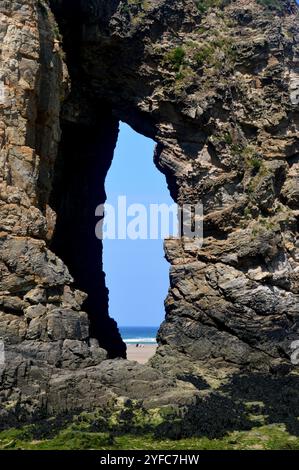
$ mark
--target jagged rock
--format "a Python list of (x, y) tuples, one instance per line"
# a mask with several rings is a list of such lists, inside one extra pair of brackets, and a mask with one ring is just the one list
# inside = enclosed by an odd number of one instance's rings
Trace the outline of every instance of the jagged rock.
[(1, 295), (3, 296), (0, 296), (0, 305), (3, 310), (7, 312), (11, 312), (15, 314), (19, 314), (22, 315), (24, 310), (28, 305), (25, 298), (23, 300), (16, 296), (5, 295)]
[(24, 297), (25, 300), (32, 304), (35, 304), (46, 303), (47, 299), (46, 293), (45, 289), (42, 288), (38, 286), (38, 287), (35, 288), (29, 291)]
[(23, 318), (11, 314), (0, 312), (0, 337), (4, 344), (10, 344), (19, 343), (23, 341), (26, 337), (27, 325)]
[[(50, 413), (82, 409), (108, 403), (119, 395), (142, 400), (148, 406), (190, 403), (197, 394), (196, 386), (173, 377), (200, 376), (212, 387), (240, 373), (286, 374), (297, 369), (291, 361), (291, 344), (299, 334), (298, 153), (298, 8), (293, 0), (263, 4), (257, 1), (209, 2), (209, 9), (198, 8), (193, 0), (126, 1), (78, 0), (58, 0), (44, 1), (22, 0), (1, 3), (0, 111), (0, 337), (6, 345), (6, 363), (0, 366), (0, 401), (6, 405), (1, 412), (5, 420), (11, 411), (21, 419), (45, 410)], [(169, 294), (166, 303), (166, 318), (158, 333), (159, 350), (149, 366), (143, 366), (114, 358), (125, 357), (125, 350), (115, 322), (108, 315), (108, 295), (101, 261), (102, 243), (94, 237), (95, 207), (105, 201), (104, 183), (117, 140), (119, 119), (125, 121), (137, 131), (157, 141), (154, 159), (157, 166), (165, 175), (172, 196), (178, 205), (204, 203), (204, 241), (201, 247), (189, 240), (166, 240), (165, 253), (171, 265)]]

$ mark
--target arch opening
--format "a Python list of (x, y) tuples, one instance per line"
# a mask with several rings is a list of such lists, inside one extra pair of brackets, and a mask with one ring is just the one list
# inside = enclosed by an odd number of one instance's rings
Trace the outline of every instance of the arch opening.
[[(151, 336), (148, 329), (145, 336), (155, 338), (157, 330), (165, 315), (163, 303), (169, 286), (169, 266), (164, 258), (162, 238), (150, 239), (150, 219), (148, 223), (148, 236), (144, 239), (125, 239), (103, 240), (96, 236), (96, 208), (104, 204), (108, 195), (107, 204), (117, 204), (117, 197), (126, 197), (128, 210), (132, 204), (143, 205), (147, 211), (151, 204), (173, 204), (165, 182), (165, 176), (156, 169), (153, 160), (155, 142), (134, 131), (126, 124), (121, 124), (119, 133), (119, 122), (107, 108), (102, 116), (93, 123), (77, 123), (62, 120), (62, 137), (59, 154), (54, 171), (52, 196), (50, 203), (57, 215), (56, 227), (51, 243), (51, 248), (67, 265), (74, 280), (75, 287), (89, 295), (81, 308), (88, 313), (90, 320), (90, 336), (98, 339), (100, 346), (107, 350), (110, 358), (126, 357), (126, 327), (151, 327)], [(123, 335), (123, 340), (118, 325)]]
[[(156, 210), (174, 207), (166, 184), (165, 177), (153, 164), (155, 142), (136, 132), (125, 123), (121, 123), (119, 136), (113, 160), (105, 182), (105, 188), (107, 196), (106, 209), (106, 237), (104, 241), (103, 262), (106, 275), (106, 283), (109, 290), (109, 308), (111, 316), (117, 321), (123, 338), (127, 345), (128, 358), (144, 360), (135, 353), (137, 344), (143, 350), (139, 356), (151, 355), (155, 348), (157, 331), (165, 316), (164, 303), (169, 286), (169, 265), (164, 256), (163, 236), (168, 234), (163, 232), (163, 223), (160, 212), (158, 221), (154, 214)], [(173, 232), (172, 220), (169, 220), (169, 229)]]

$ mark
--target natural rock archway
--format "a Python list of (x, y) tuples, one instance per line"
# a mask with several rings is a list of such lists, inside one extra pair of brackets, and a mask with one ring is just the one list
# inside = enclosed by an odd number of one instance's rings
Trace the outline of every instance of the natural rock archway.
[[(45, 2), (6, 2), (1, 9), (3, 19), (1, 73), (6, 93), (1, 124), (2, 145), (1, 188), (1, 295), (0, 336), (4, 339), (8, 359), (1, 373), (3, 402), (17, 402), (26, 413), (43, 408), (62, 411), (94, 406), (108, 399), (113, 394), (127, 394), (153, 403), (186, 402), (199, 392), (188, 383), (188, 376), (201, 376), (213, 387), (234, 374), (285, 374), (296, 369), (291, 362), (292, 342), (298, 339), (298, 94), (298, 12), (294, 1), (281, 1), (281, 8), (258, 1), (205, 2), (161, 0), (147, 1), (51, 0), (52, 14)], [(114, 322), (109, 318), (107, 296), (101, 264), (95, 266), (92, 252), (100, 248), (94, 239), (93, 206), (104, 200), (104, 179), (113, 155), (119, 118), (157, 142), (155, 163), (165, 175), (173, 198), (178, 204), (204, 202), (204, 246), (199, 250), (180, 240), (168, 240), (165, 246), (166, 255), (171, 264), (171, 287), (166, 303), (166, 320), (160, 328), (158, 351), (149, 368), (122, 361), (106, 361), (106, 349), (112, 358), (125, 353)], [(95, 185), (102, 185), (95, 201)]]
[[(292, 338), (296, 338), (296, 318), (298, 311), (296, 256), (296, 215), (291, 209), (294, 205), (294, 159), (298, 149), (297, 121), (294, 82), (297, 68), (293, 37), (287, 35), (295, 6), (287, 2), (273, 23), (272, 13), (253, 2), (245, 8), (242, 3), (233, 2), (225, 8), (215, 9), (203, 17), (192, 2), (163, 2), (109, 2), (109, 8), (100, 2), (78, 2), (80, 24), (75, 27), (72, 18), (68, 18), (68, 2), (62, 2), (63, 10), (56, 13), (62, 20), (66, 51), (73, 50), (73, 44), (77, 44), (77, 54), (69, 60), (74, 89), (66, 105), (66, 114), (72, 119), (74, 109), (81, 110), (81, 103), (85, 101), (89, 119), (91, 109), (102, 109), (107, 102), (114, 115), (131, 124), (135, 129), (157, 140), (156, 164), (166, 175), (173, 197), (179, 204), (203, 201), (205, 213), (205, 243), (202, 250), (186, 251), (182, 242), (170, 241), (166, 244), (166, 253), (172, 265), (171, 277), (172, 287), (167, 303), (167, 319), (160, 331), (160, 353), (166, 348), (186, 354), (196, 361), (225, 362), (243, 367), (266, 370), (285, 361)], [(261, 37), (260, 23), (261, 17), (265, 23)], [(287, 79), (291, 87), (286, 89)]]

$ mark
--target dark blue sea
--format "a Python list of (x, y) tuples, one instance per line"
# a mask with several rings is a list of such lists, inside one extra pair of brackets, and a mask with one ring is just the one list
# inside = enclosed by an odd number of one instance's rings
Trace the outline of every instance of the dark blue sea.
[(120, 332), (123, 339), (125, 343), (132, 344), (156, 344), (156, 338), (159, 327), (137, 327), (139, 326), (131, 327), (127, 326), (125, 327), (119, 327)]

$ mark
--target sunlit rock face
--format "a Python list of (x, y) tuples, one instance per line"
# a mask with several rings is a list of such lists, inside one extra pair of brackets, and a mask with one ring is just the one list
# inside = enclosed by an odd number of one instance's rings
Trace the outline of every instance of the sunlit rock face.
[[(44, 1), (23, 0), (1, 3), (1, 51), (0, 78), (3, 83), (0, 130), (1, 144), (1, 258), (0, 334), (6, 345), (8, 360), (0, 368), (3, 400), (18, 403), (26, 415), (44, 409), (66, 411), (93, 406), (120, 394), (148, 400), (163, 396), (164, 402), (187, 402), (191, 393), (199, 393), (183, 380), (175, 384), (172, 377), (187, 373), (198, 374), (213, 386), (234, 374), (286, 374), (297, 369), (291, 360), (293, 340), (299, 340), (298, 163), (298, 98), (299, 94), (298, 11), (294, 1), (280, 1), (281, 7), (263, 6), (263, 2), (238, 0), (207, 7), (207, 2), (160, 0), (113, 0), (51, 1), (52, 12)], [(168, 240), (165, 244), (166, 257), (171, 262), (170, 289), (166, 304), (166, 319), (160, 329), (158, 351), (149, 368), (133, 365), (125, 361), (106, 361), (107, 357), (125, 356), (125, 350), (115, 323), (108, 317), (108, 298), (101, 261), (102, 246), (94, 237), (94, 206), (105, 200), (104, 180), (112, 159), (117, 137), (119, 118), (156, 142), (155, 164), (166, 176), (171, 195), (179, 205), (204, 203), (204, 242), (202, 247), (183, 240)]]

